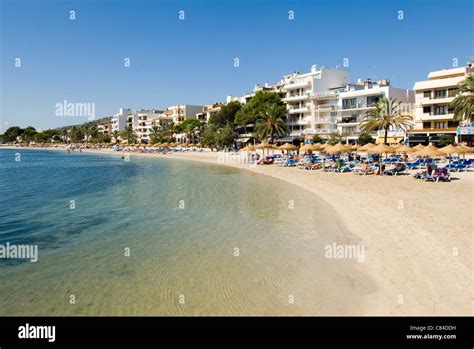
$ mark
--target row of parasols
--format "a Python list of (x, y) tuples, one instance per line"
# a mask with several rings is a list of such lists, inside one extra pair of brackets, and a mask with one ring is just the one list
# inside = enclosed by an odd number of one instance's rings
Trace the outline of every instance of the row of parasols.
[[(129, 147), (134, 147), (138, 148), (142, 147), (151, 148), (149, 147), (156, 148), (176, 148), (176, 147), (180, 148), (197, 147), (201, 147), (201, 144), (197, 144), (189, 143), (191, 144), (185, 143), (181, 144), (175, 143), (158, 143), (154, 144), (139, 144), (125, 145)], [(106, 145), (111, 145), (109, 144), (108, 144)]]
[(248, 145), (240, 150), (250, 152), (255, 151), (258, 149), (277, 149), (288, 152), (297, 150), (301, 153), (317, 151), (320, 151), (331, 155), (355, 152), (366, 152), (370, 154), (380, 154), (403, 153), (416, 157), (440, 157), (449, 156), (453, 154), (459, 155), (469, 153), (474, 153), (474, 148), (463, 145), (454, 146), (450, 144), (442, 148), (438, 148), (432, 145), (425, 146), (420, 144), (414, 147), (409, 147), (405, 145), (389, 146), (390, 145), (380, 144), (376, 145), (372, 143), (367, 144), (362, 146), (358, 145), (348, 145), (340, 143), (335, 145), (323, 144), (307, 144), (300, 147), (287, 143), (279, 147), (265, 142), (263, 142), (256, 146)]

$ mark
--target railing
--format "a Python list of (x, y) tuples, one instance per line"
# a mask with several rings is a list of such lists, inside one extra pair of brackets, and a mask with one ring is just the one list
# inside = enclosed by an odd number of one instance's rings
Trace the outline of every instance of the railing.
[(338, 94), (335, 92), (319, 92), (311, 94), (311, 97), (316, 98), (322, 97), (320, 98), (329, 97), (337, 97)]
[(317, 105), (317, 107), (319, 110), (322, 109), (328, 109), (335, 110), (337, 106), (338, 105), (330, 104), (320, 104), (322, 105)]
[(371, 107), (366, 103), (359, 103), (357, 104), (344, 105), (344, 103), (342, 107), (343, 110), (352, 109), (357, 109)]

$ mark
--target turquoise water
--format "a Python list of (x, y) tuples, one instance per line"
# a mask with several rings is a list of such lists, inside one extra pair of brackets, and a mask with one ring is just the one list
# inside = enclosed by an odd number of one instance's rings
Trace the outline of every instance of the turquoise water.
[[(21, 260), (0, 259), (0, 315), (293, 315), (346, 314), (372, 289), (370, 281), (358, 271), (354, 261), (337, 261), (324, 259), (324, 245), (334, 243), (358, 243), (357, 239), (346, 230), (333, 211), (312, 194), (273, 178), (221, 166), (178, 160), (132, 157), (128, 163), (118, 155), (103, 155), (52, 151), (1, 150), (0, 155), (0, 244), (38, 244), (39, 258), (37, 263)], [(21, 153), (21, 162), (15, 162), (16, 152)], [(289, 207), (290, 199), (294, 204), (294, 209)], [(72, 199), (76, 209), (70, 209)], [(76, 302), (71, 304), (71, 294)]]

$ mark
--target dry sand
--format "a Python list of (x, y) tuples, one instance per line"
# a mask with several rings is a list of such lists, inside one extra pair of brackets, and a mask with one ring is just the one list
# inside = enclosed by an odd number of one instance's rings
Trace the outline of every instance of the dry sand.
[[(166, 155), (131, 153), (131, 156), (146, 156), (200, 161), (239, 168), (274, 177), (297, 185), (317, 195), (336, 211), (349, 230), (360, 238), (365, 248), (365, 261), (357, 264), (360, 272), (368, 275), (376, 282), (376, 290), (366, 295), (364, 303), (355, 307), (360, 310), (359, 315), (473, 315), (473, 235), (474, 231), (473, 196), (474, 172), (455, 173), (453, 182), (447, 183), (420, 182), (409, 176), (357, 176), (350, 173), (330, 173), (292, 168), (238, 163), (219, 153), (206, 152), (171, 153)], [(91, 152), (113, 153), (107, 150), (84, 150)]]

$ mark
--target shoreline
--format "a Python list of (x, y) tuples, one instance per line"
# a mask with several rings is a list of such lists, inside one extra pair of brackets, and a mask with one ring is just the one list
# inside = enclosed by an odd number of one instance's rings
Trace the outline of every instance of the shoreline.
[[(218, 162), (218, 152), (200, 152), (170, 153), (165, 155), (130, 152), (131, 156), (195, 161), (247, 170), (272, 177), (298, 186), (314, 194), (332, 209), (351, 233), (360, 238), (365, 247), (365, 263), (357, 263), (358, 271), (371, 277), (376, 283), (376, 292), (367, 295), (364, 304), (358, 305), (361, 315), (473, 315), (472, 288), (473, 215), (471, 211), (473, 200), (474, 172), (455, 173), (454, 177), (461, 178), (450, 183), (422, 183), (408, 176), (356, 176), (350, 173), (344, 174), (302, 170), (297, 168)], [(108, 150), (83, 149), (84, 153), (120, 155), (126, 153)], [(64, 148), (47, 148), (7, 147), (3, 145), (0, 149), (49, 150), (65, 151)]]

